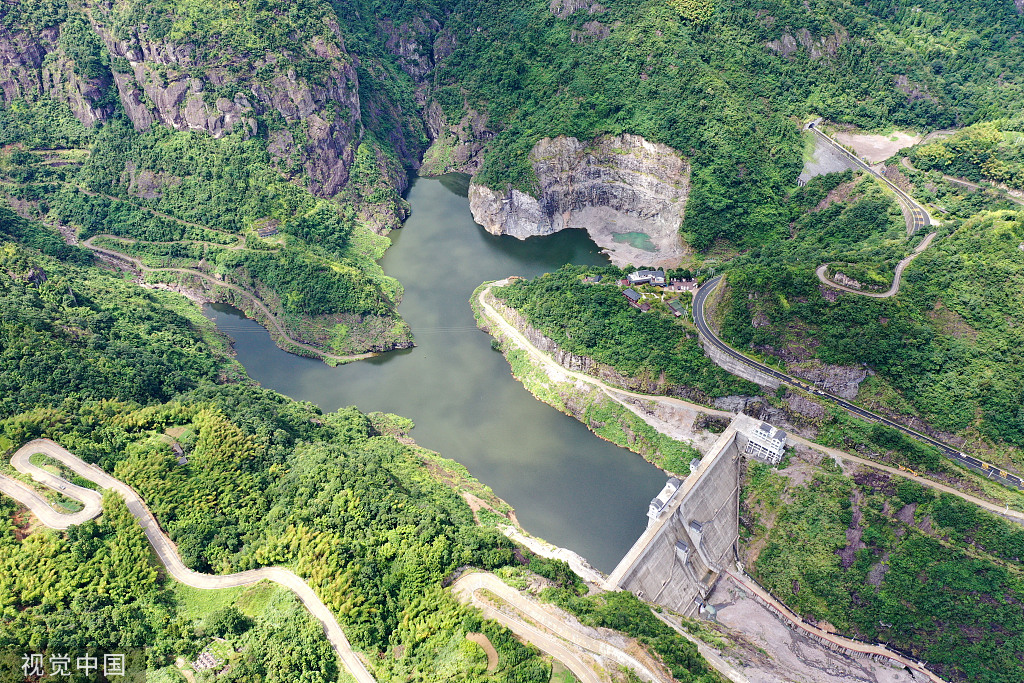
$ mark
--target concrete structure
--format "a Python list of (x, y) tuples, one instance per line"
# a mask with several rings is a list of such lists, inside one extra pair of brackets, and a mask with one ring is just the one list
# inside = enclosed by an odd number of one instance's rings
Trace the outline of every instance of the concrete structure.
[(680, 486), (681, 482), (678, 478), (671, 477), (657, 497), (652, 500), (649, 507), (648, 516), (649, 520), (648, 527), (656, 523), (661, 514), (669, 504)]
[(651, 284), (657, 286), (664, 286), (666, 282), (665, 272), (660, 270), (640, 270), (632, 273), (627, 276), (628, 281), (630, 285), (647, 284)]
[(787, 433), (763, 422), (747, 434), (749, 440), (744, 451), (748, 455), (772, 465), (777, 465), (782, 459), (787, 438)]
[(683, 481), (671, 479), (650, 505), (648, 528), (611, 574), (604, 586), (610, 590), (628, 589), (643, 599), (662, 605), (687, 616), (696, 615), (722, 572), (732, 566), (735, 560), (738, 539), (740, 458), (748, 440), (744, 433), (753, 421), (740, 415), (720, 437), (708, 454), (693, 465), (691, 474)]

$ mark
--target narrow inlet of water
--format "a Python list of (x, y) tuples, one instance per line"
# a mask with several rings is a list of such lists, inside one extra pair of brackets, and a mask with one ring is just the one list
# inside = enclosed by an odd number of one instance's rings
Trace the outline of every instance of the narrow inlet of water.
[(518, 519), (530, 533), (580, 553), (598, 568), (609, 573), (645, 528), (647, 505), (663, 486), (664, 474), (637, 455), (597, 438), (577, 421), (540, 402), (515, 381), (504, 358), (490, 348), (490, 337), (476, 328), (468, 298), (480, 283), (515, 275), (531, 278), (569, 263), (598, 265), (609, 262), (583, 231), (568, 231), (524, 241), (490, 235), (472, 220), (467, 199), (468, 178), (452, 174), (438, 179), (417, 178), (408, 192), (413, 212), (403, 228), (390, 234), (394, 242), (381, 262), (386, 272), (400, 280), (406, 291), (399, 311), (414, 331), (417, 347), (336, 368), (284, 352), (274, 345), (266, 330), (230, 306), (207, 306), (206, 313), (234, 340), (237, 357), (254, 380), (295, 399), (311, 401), (327, 412), (353, 404), (363, 411), (386, 411), (410, 418), (417, 424), (411, 435), (421, 445), (464, 464), (472, 474), (515, 507)]

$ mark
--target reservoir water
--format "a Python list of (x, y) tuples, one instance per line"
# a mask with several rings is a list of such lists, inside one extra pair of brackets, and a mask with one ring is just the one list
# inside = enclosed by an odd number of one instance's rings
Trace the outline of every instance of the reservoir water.
[(580, 553), (599, 569), (609, 573), (645, 528), (647, 505), (664, 484), (664, 474), (637, 455), (597, 438), (577, 421), (540, 402), (515, 381), (504, 358), (490, 347), (490, 337), (476, 328), (468, 298), (480, 283), (516, 274), (529, 278), (567, 264), (607, 264), (607, 259), (581, 230), (523, 241), (490, 235), (472, 220), (467, 199), (468, 179), (454, 174), (439, 179), (417, 178), (407, 194), (413, 210), (403, 229), (391, 233), (394, 243), (381, 262), (386, 272), (402, 281), (406, 292), (399, 311), (414, 331), (417, 347), (335, 368), (276, 348), (265, 329), (229, 306), (213, 305), (206, 312), (234, 340), (237, 357), (255, 381), (296, 399), (311, 401), (327, 412), (353, 404), (363, 411), (386, 411), (410, 418), (417, 424), (412, 434), (417, 443), (465, 465), (473, 475), (516, 508), (517, 517), (528, 532)]

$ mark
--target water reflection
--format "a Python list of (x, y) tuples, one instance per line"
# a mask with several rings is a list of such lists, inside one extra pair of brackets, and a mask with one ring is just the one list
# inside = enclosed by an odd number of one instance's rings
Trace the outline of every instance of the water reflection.
[(566, 263), (603, 264), (608, 261), (582, 231), (569, 231), (524, 241), (490, 235), (472, 221), (466, 200), (467, 176), (451, 175), (440, 179), (417, 179), (408, 193), (413, 212), (403, 229), (392, 233), (394, 244), (381, 262), (387, 273), (402, 281), (406, 293), (399, 311), (413, 328), (418, 347), (333, 369), (317, 361), (288, 354), (276, 348), (264, 329), (227, 306), (207, 307), (208, 314), (234, 339), (239, 360), (259, 383), (297, 399), (312, 401), (327, 411), (354, 404), (364, 411), (388, 411), (411, 418), (417, 424), (413, 434), (418, 443), (456, 460), (516, 508), (518, 518), (531, 533), (580, 552), (599, 568), (609, 572), (644, 528), (646, 506), (663, 484), (663, 474), (634, 454), (598, 439), (575, 420), (538, 401), (511, 377), (506, 361), (490, 348), (490, 337), (476, 329), (468, 299), (479, 283), (515, 274), (530, 277), (553, 270)]

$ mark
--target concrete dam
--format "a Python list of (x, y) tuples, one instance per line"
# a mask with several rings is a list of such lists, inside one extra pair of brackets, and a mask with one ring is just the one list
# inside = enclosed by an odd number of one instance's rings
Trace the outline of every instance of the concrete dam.
[(737, 554), (739, 516), (740, 462), (749, 440), (746, 434), (757, 428), (758, 422), (740, 414), (721, 435), (712, 448), (699, 462), (695, 461), (689, 476), (682, 480), (671, 478), (659, 495), (651, 503), (648, 527), (604, 583), (607, 590), (629, 590), (644, 600), (658, 604), (689, 617), (698, 614), (722, 572), (734, 566)]

